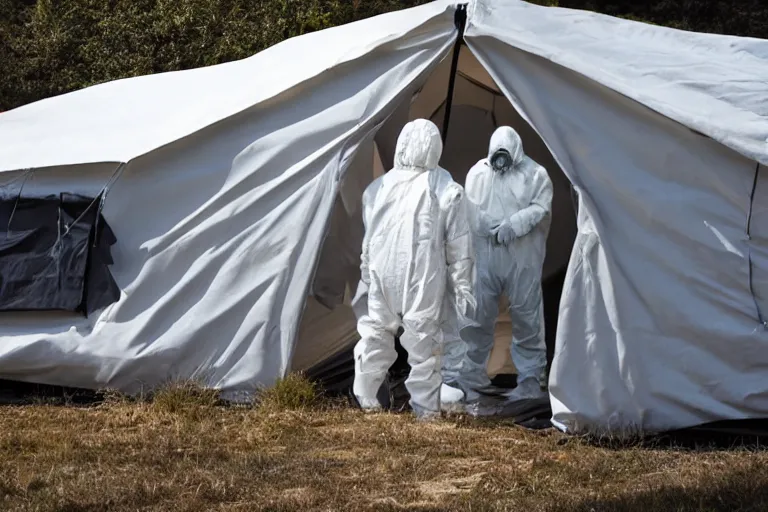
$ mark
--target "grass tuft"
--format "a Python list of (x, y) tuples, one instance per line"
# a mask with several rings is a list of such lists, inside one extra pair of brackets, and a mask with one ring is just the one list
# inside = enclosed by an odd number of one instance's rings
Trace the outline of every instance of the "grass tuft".
[(208, 410), (220, 404), (220, 395), (218, 390), (206, 388), (195, 382), (173, 382), (155, 391), (151, 396), (151, 406), (154, 411), (171, 414), (190, 413), (196, 413)]
[(96, 394), (98, 403), (105, 405), (112, 405), (127, 404), (136, 400), (132, 397), (116, 389), (106, 388), (100, 391)]
[(294, 411), (308, 409), (316, 406), (320, 404), (320, 392), (316, 383), (312, 382), (303, 373), (293, 373), (282, 379), (278, 379), (272, 387), (264, 389), (260, 394), (258, 404), (259, 409), (267, 412)]

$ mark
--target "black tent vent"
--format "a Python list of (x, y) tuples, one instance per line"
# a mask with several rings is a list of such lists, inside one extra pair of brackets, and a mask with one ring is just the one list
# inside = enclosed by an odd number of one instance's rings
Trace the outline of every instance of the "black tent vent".
[(78, 312), (86, 316), (119, 300), (120, 291), (109, 270), (112, 263), (111, 247), (118, 240), (100, 212), (101, 195), (94, 198), (68, 193), (40, 197), (10, 196), (0, 197), (0, 311), (59, 311)]

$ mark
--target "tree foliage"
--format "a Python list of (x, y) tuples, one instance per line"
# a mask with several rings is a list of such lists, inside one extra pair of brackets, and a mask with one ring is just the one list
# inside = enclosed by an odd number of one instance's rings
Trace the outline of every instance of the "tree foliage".
[[(246, 57), (290, 37), (394, 10), (423, 4), (426, 0), (7, 0), (0, 1), (0, 111), (98, 83), (126, 77), (212, 65)], [(594, 9), (606, 13), (638, 18), (682, 28), (746, 35), (765, 36), (768, 11), (761, 0), (743, 0), (739, 2), (693, 0), (636, 2), (629, 0), (560, 0), (560, 6)], [(550, 6), (558, 2), (551, 0), (536, 1)]]

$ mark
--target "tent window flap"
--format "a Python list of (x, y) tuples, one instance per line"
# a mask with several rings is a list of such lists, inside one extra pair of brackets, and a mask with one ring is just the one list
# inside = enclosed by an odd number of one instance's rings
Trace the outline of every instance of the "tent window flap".
[(107, 306), (119, 299), (119, 290), (107, 267), (112, 264), (111, 247), (116, 241), (116, 237), (99, 211), (99, 198), (91, 198), (68, 193), (43, 197), (12, 197), (0, 198), (0, 311), (66, 311), (87, 314)]

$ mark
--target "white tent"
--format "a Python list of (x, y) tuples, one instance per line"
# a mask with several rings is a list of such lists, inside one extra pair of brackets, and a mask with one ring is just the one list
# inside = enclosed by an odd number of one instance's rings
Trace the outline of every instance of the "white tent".
[[(511, 123), (520, 130), (529, 153), (550, 169), (558, 189), (546, 272), (569, 265), (560, 308), (550, 389), (555, 425), (570, 431), (637, 428), (652, 431), (682, 428), (722, 419), (758, 418), (768, 416), (768, 335), (763, 324), (768, 305), (768, 101), (768, 41), (689, 33), (570, 10), (539, 7), (514, 0), (471, 0), (463, 35), (455, 24), (456, 3), (444, 0), (292, 39), (245, 60), (207, 68), (120, 80), (42, 101), (0, 115), (0, 183), (9, 197), (70, 193), (96, 198), (116, 238), (110, 267), (120, 298), (90, 315), (35, 311), (0, 313), (0, 378), (80, 387), (118, 387), (129, 391), (175, 378), (197, 378), (233, 394), (269, 384), (292, 369), (307, 368), (341, 351), (355, 340), (354, 315), (348, 304), (356, 282), (361, 190), (388, 165), (397, 131), (410, 116), (442, 118), (455, 42), (463, 36), (444, 165), (461, 180), (470, 162), (484, 156), (484, 139), (494, 124)], [(578, 233), (574, 232), (572, 199), (565, 176), (578, 192)]]

